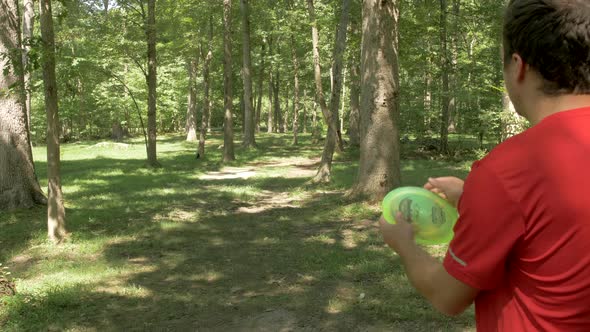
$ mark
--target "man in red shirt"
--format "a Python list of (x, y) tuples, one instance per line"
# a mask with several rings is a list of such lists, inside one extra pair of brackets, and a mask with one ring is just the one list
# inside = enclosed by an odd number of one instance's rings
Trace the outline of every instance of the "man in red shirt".
[(587, 173), (590, 169), (590, 0), (511, 0), (507, 8), (504, 25), (504, 74), (507, 90), (518, 113), (526, 117), (534, 127), (501, 144), (482, 160), (475, 163), (466, 181), (451, 177), (431, 179), (424, 187), (444, 196), (459, 209), (460, 217), (454, 229), (455, 235), (442, 264), (415, 244), (411, 225), (398, 213), (396, 226), (380, 220), (380, 228), (386, 243), (399, 254), (411, 282), (439, 311), (455, 316), (475, 302), (477, 331), (590, 331), (590, 177)]

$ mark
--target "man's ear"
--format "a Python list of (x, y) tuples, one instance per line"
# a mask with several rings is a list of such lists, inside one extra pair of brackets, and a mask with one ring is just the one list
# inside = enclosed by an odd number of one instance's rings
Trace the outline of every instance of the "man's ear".
[(520, 55), (516, 53), (515, 52), (512, 56), (513, 67), (515, 72), (514, 72), (517, 82), (521, 82), (525, 79), (526, 73), (528, 69), (528, 64), (526, 64)]

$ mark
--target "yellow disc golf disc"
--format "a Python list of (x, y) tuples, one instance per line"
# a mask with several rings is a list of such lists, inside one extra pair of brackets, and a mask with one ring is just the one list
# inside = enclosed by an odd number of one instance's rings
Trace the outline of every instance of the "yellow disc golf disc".
[(428, 245), (442, 244), (450, 242), (454, 235), (453, 228), (458, 218), (458, 213), (456, 209), (444, 199), (426, 189), (417, 187), (401, 187), (390, 192), (384, 199), (382, 205), (383, 211), (383, 215), (386, 221), (392, 224), (396, 223), (395, 216), (399, 211), (405, 218), (409, 222), (416, 225), (415, 238), (417, 243)]

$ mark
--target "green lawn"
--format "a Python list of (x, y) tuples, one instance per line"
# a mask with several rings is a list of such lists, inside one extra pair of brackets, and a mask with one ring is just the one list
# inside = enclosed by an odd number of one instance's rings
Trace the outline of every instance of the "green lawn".
[[(358, 151), (350, 151), (335, 158), (333, 183), (327, 186), (308, 185), (322, 147), (312, 146), (310, 135), (303, 135), (300, 146), (292, 147), (288, 135), (264, 135), (258, 138), (258, 150), (241, 151), (237, 145), (238, 161), (225, 167), (219, 164), (221, 137), (216, 134), (207, 142), (208, 159), (195, 160), (195, 144), (184, 142), (181, 136), (167, 136), (158, 141), (158, 157), (164, 168), (153, 170), (144, 167), (145, 150), (141, 140), (133, 140), (126, 146), (90, 142), (62, 145), (62, 173), (67, 212), (67, 227), (72, 236), (65, 244), (55, 247), (46, 242), (45, 207), (11, 213), (0, 212), (0, 262), (9, 267), (16, 279), (18, 296), (0, 299), (0, 331), (129, 331), (133, 330), (212, 331), (318, 331), (461, 331), (474, 329), (472, 310), (457, 318), (447, 318), (437, 313), (410, 286), (395, 254), (384, 246), (372, 222), (380, 215), (378, 207), (347, 199), (345, 195), (356, 175)], [(467, 163), (419, 159), (402, 161), (404, 185), (420, 185), (427, 177), (448, 174), (465, 176)], [(46, 187), (46, 164), (44, 148), (34, 148), (36, 166), (42, 186)], [(431, 252), (442, 256), (445, 247), (430, 247)]]

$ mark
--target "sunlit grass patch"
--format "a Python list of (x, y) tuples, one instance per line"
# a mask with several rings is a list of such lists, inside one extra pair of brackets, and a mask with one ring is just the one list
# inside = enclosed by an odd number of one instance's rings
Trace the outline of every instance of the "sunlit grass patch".
[[(62, 168), (69, 237), (62, 245), (55, 247), (46, 241), (46, 207), (0, 214), (0, 261), (12, 269), (19, 292), (17, 296), (0, 300), (0, 331), (45, 331), (192, 330), (209, 329), (230, 330), (233, 323), (259, 319), (260, 315), (275, 311), (289, 317), (306, 317), (308, 326), (343, 331), (351, 321), (358, 326), (372, 326), (381, 322), (411, 324), (411, 331), (441, 330), (454, 325), (472, 327), (472, 312), (452, 321), (436, 313), (411, 287), (394, 253), (384, 245), (374, 224), (380, 213), (379, 205), (350, 200), (345, 194), (357, 177), (358, 150), (350, 149), (334, 157), (333, 183), (326, 185), (309, 184), (323, 147), (311, 144), (311, 135), (302, 135), (300, 146), (291, 146), (291, 135), (259, 135), (257, 148), (245, 150), (236, 144), (236, 162), (221, 164), (222, 135), (215, 131), (206, 144), (206, 159), (195, 159), (196, 142), (187, 142), (179, 135), (159, 137), (158, 156), (163, 168), (145, 168), (145, 149), (141, 137), (128, 140), (121, 146), (96, 141), (62, 145)], [(414, 160), (403, 162), (403, 182), (408, 185), (420, 185), (429, 175), (465, 174), (464, 166), (444, 161)], [(46, 185), (44, 148), (36, 147), (34, 152), (41, 185)], [(444, 255), (446, 246), (427, 248), (438, 257)]]

